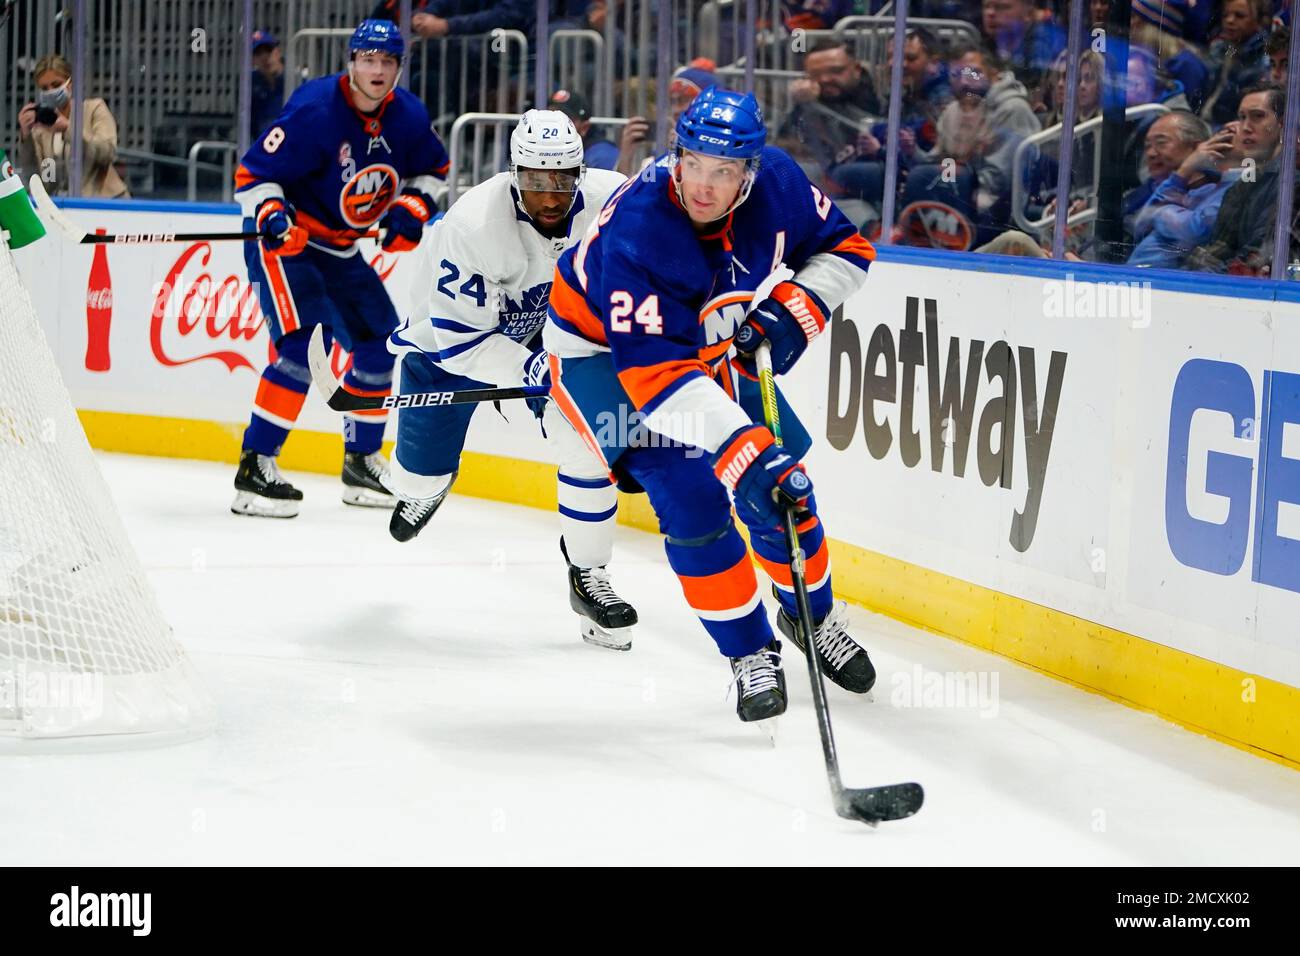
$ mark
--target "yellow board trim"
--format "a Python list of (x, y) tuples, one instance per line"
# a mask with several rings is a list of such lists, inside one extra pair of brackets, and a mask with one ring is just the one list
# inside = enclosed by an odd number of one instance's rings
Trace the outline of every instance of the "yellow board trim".
[[(837, 593), (843, 598), (921, 628), (974, 645), (1129, 706), (1152, 712), (1187, 728), (1296, 769), (1300, 769), (1300, 689), (1198, 657), (1087, 620), (840, 541), (830, 539)], [(92, 446), (107, 451), (236, 463), (244, 425), (97, 411), (80, 411), (80, 417)], [(547, 509), (556, 508), (555, 466), (468, 451), (463, 455), (456, 493)], [(342, 440), (340, 435), (297, 430), (288, 439), (279, 460), (284, 469), (334, 474), (341, 468)], [(644, 496), (620, 495), (619, 522), (643, 530), (657, 532), (657, 522)]]

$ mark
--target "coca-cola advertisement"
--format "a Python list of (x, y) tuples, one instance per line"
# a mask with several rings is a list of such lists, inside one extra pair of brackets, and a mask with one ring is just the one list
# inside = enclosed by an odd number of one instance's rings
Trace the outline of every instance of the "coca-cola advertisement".
[[(261, 371), (275, 356), (255, 288), (249, 283), (241, 241), (162, 242), (77, 246), (54, 234), (14, 254), (76, 405), (84, 409), (221, 422), (235, 427), (246, 423)], [(233, 205), (229, 214), (184, 212), (184, 203), (166, 211), (136, 209), (134, 202), (63, 201), (64, 213), (87, 232), (118, 233), (237, 232), (242, 222)], [(401, 318), (406, 317), (423, 284), (433, 280), (425, 260), (427, 245), (406, 254), (386, 254), (373, 242), (363, 240), (361, 252), (381, 276)], [(468, 446), (472, 450), (545, 460), (548, 454), (539, 438), (535, 446), (498, 415), (479, 415)], [(313, 392), (297, 422), (300, 429), (338, 433), (341, 420)], [(336, 345), (331, 356), (333, 371), (341, 377), (351, 358)]]

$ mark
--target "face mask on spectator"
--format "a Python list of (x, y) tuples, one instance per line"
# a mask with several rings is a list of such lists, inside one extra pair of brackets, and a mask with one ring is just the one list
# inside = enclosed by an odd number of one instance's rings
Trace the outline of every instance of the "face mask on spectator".
[(975, 66), (964, 66), (956, 70), (950, 72), (950, 83), (956, 97), (969, 96), (985, 97), (990, 87), (990, 82), (986, 74)]
[(60, 86), (52, 89), (39, 91), (36, 98), (37, 107), (44, 107), (59, 110), (68, 102), (70, 95), (70, 81)]

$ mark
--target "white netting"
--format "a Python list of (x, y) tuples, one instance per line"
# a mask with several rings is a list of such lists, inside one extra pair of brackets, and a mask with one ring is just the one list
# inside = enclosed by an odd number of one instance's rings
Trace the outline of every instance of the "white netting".
[(174, 640), (124, 530), (4, 239), (0, 232), (0, 747), (27, 740), (121, 734), (135, 735), (192, 734), (211, 726), (211, 711), (180, 645)]

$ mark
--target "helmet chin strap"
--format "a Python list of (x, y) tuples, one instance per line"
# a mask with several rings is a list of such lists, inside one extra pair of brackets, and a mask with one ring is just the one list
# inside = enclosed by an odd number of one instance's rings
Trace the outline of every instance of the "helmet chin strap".
[[(360, 88), (356, 81), (355, 64), (349, 61), (348, 70), (349, 86), (355, 96), (361, 97), (367, 100), (373, 100), (374, 104), (370, 109), (376, 109), (386, 96), (396, 88), (400, 82), (404, 65), (400, 64), (392, 84), (380, 98), (374, 99), (371, 95)], [(363, 110), (364, 113), (370, 110)]]
[[(746, 168), (745, 177), (734, 201), (712, 221), (721, 220), (739, 207), (748, 197), (755, 179), (757, 171), (750, 166), (750, 161), (746, 161)], [(682, 192), (680, 158), (680, 149), (673, 157), (670, 175), (679, 201), (684, 209), (688, 208), (686, 198)]]

